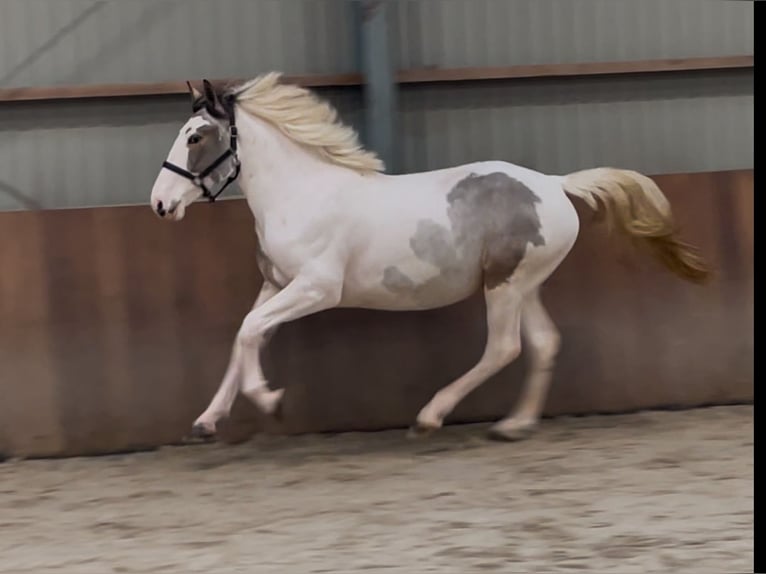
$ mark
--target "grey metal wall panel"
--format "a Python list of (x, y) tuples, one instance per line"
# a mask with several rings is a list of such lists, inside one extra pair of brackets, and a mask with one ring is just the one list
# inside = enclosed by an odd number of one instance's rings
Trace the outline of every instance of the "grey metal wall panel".
[[(408, 87), (400, 93), (399, 140), (402, 172), (431, 169), (478, 160), (502, 159), (551, 173), (561, 173), (601, 165), (615, 165), (651, 173), (686, 172), (753, 168), (753, 73), (739, 71), (698, 74), (512, 82)], [(31, 198), (48, 208), (145, 203), (157, 171), (189, 109), (185, 97), (147, 100), (22, 104), (0, 107), (0, 209), (24, 208), (18, 196)], [(342, 118), (359, 129), (361, 122), (361, 92), (355, 89), (322, 90), (339, 109)]]
[(421, 67), (501, 66), (529, 64), (587, 62), (753, 54), (754, 29), (753, 4), (745, 1), (697, 0), (397, 0), (397, 16), (400, 68)]
[[(7, 104), (0, 107), (0, 210), (24, 209), (38, 205), (45, 208), (59, 208), (146, 203), (159, 168), (180, 128), (190, 115), (187, 97), (164, 98)], [(355, 88), (321, 90), (337, 108), (343, 120), (357, 127), (362, 123), (362, 106), (361, 91)]]
[[(555, 174), (604, 163), (655, 173), (753, 167), (753, 73), (739, 72), (415, 86), (402, 89), (398, 121), (402, 171), (429, 169), (478, 159), (501, 158)], [(348, 0), (0, 0), (0, 86), (167, 80), (204, 76), (250, 76), (273, 67), (292, 72), (340, 72), (354, 70), (354, 45)], [(751, 3), (696, 0), (396, 0), (401, 65), (500, 65), (554, 61), (588, 61), (751, 53), (753, 36)], [(0, 209), (23, 209), (25, 196), (50, 207), (144, 203), (160, 163), (188, 110), (185, 98), (152, 98), (115, 101), (57, 102), (0, 105)], [(325, 90), (347, 120), (360, 128), (361, 97), (358, 90)]]
[(289, 73), (339, 73), (353, 71), (356, 67), (351, 8), (346, 0), (0, 0), (0, 87), (160, 81), (207, 77), (250, 77), (274, 68)]
[(476, 83), (448, 86), (414, 86), (403, 89), (400, 96), (401, 159), (404, 171), (434, 169), (459, 163), (489, 159), (501, 159), (550, 173), (563, 173), (588, 167), (608, 165), (630, 168), (654, 174), (753, 168), (754, 106), (752, 72), (734, 71), (613, 78), (559, 79), (541, 81)]
[[(291, 73), (322, 73), (349, 72), (357, 69), (351, 0), (81, 0), (0, 0), (0, 87), (123, 82), (145, 82), (209, 77), (250, 77), (271, 68)], [(395, 4), (393, 19), (399, 67), (442, 66), (499, 66), (520, 64), (752, 54), (754, 33), (752, 2), (712, 0), (388, 0)]]

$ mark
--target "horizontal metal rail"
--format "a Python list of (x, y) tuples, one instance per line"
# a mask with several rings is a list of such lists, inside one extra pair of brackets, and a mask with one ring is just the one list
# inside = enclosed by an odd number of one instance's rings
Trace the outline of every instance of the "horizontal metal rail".
[[(753, 69), (754, 57), (750, 55), (737, 56), (581, 63), (522, 65), (503, 67), (425, 68), (400, 70), (396, 75), (398, 84), (412, 84), (533, 78), (574, 77), (715, 70), (726, 69)], [(88, 85), (4, 88), (0, 89), (0, 102), (14, 102), (103, 98), (143, 97), (185, 94), (188, 90), (184, 81), (169, 81), (149, 83), (92, 84)], [(362, 74), (348, 73), (343, 74), (309, 75), (286, 75), (283, 80), (308, 87), (327, 87), (360, 86), (364, 83)], [(239, 83), (244, 79), (212, 79), (214, 84), (223, 85)]]

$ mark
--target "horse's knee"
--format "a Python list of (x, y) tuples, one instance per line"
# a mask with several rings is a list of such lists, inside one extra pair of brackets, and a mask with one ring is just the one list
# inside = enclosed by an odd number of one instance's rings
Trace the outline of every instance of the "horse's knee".
[(534, 361), (542, 368), (552, 368), (560, 349), (561, 341), (560, 334), (555, 330), (548, 330), (537, 333), (529, 339), (528, 343), (531, 349)]
[(262, 320), (256, 315), (248, 314), (243, 321), (237, 334), (235, 343), (241, 347), (251, 347), (259, 344), (263, 338), (267, 330), (266, 326)]
[(488, 347), (485, 353), (485, 361), (493, 365), (504, 366), (514, 361), (521, 354), (521, 341), (516, 338), (512, 340), (508, 339), (500, 341)]

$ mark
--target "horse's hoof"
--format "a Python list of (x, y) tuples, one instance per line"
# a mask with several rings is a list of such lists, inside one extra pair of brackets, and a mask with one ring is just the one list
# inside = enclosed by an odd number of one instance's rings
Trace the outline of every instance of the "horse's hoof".
[(285, 417), (284, 408), (284, 404), (283, 397), (280, 396), (279, 400), (275, 403), (274, 409), (272, 413), (272, 416), (276, 422), (281, 423), (283, 422)]
[(515, 442), (523, 440), (527, 438), (533, 434), (537, 425), (533, 423), (528, 425), (515, 427), (503, 426), (499, 424), (492, 426), (487, 433), (489, 439), (498, 441), (509, 442)]
[(212, 442), (216, 439), (216, 430), (212, 430), (202, 423), (195, 423), (192, 427), (190, 435), (186, 437), (185, 442), (191, 444), (196, 444)]
[(407, 438), (412, 439), (418, 439), (427, 437), (440, 427), (437, 425), (429, 425), (420, 423), (416, 423), (408, 429)]

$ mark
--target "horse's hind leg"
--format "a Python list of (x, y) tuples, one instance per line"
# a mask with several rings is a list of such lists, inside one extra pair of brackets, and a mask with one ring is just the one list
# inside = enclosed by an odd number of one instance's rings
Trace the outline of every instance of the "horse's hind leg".
[(522, 309), (525, 299), (523, 291), (513, 281), (488, 288), (484, 287), (487, 311), (487, 341), (483, 356), (473, 368), (456, 380), (436, 393), (429, 403), (422, 409), (417, 417), (416, 432), (426, 432), (440, 427), (444, 419), (463, 398), (489, 378), (511, 362), (519, 355), (521, 348), (520, 325)]
[(490, 429), (490, 437), (506, 440), (516, 440), (526, 437), (535, 427), (539, 419), (546, 399), (559, 346), (560, 336), (558, 331), (541, 302), (538, 290), (534, 289), (525, 299), (521, 319), (521, 330), (526, 352), (530, 355), (529, 371), (522, 390), (522, 394), (511, 415), (499, 422)]

